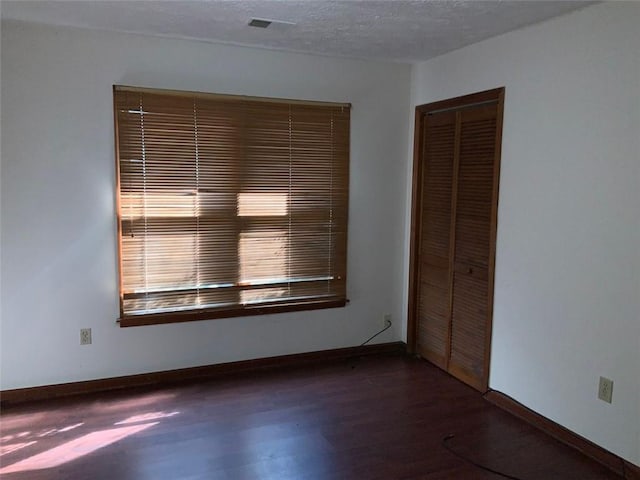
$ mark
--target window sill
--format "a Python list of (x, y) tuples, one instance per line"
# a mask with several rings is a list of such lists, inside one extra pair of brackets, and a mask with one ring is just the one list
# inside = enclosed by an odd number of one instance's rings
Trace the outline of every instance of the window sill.
[(298, 303), (267, 305), (261, 305), (242, 307), (231, 309), (216, 309), (181, 312), (158, 313), (152, 314), (145, 314), (129, 316), (121, 316), (117, 321), (121, 327), (130, 327), (195, 321), (210, 320), (245, 316), (262, 315), (291, 312), (344, 307), (349, 301), (345, 299), (333, 299)]

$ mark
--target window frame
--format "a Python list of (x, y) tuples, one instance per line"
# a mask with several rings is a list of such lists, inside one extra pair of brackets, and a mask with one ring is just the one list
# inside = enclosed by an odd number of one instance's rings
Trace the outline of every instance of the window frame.
[[(243, 100), (280, 104), (350, 108), (352, 104), (271, 98), (159, 89), (113, 85), (114, 132), (116, 177), (115, 185), (117, 233), (117, 262), (120, 315), (117, 321), (121, 327), (163, 324), (237, 317), (344, 307), (348, 302), (346, 289), (347, 271), (347, 247), (348, 225), (350, 147), (350, 121), (348, 116), (347, 131), (346, 176), (344, 180), (346, 187), (345, 211), (343, 243), (344, 255), (344, 265), (336, 279), (344, 284), (343, 296), (317, 297), (303, 300), (291, 299), (252, 304), (248, 303), (243, 304), (239, 301), (231, 307), (193, 308), (186, 310), (179, 310), (126, 314), (124, 306), (125, 299), (123, 265), (123, 229), (120, 146), (117, 97), (116, 92), (121, 91), (193, 97), (206, 99)], [(252, 223), (252, 216), (242, 216), (235, 214), (235, 224)], [(239, 284), (234, 287), (239, 292), (244, 291), (243, 286)], [(240, 240), (241, 234), (236, 239)], [(241, 148), (245, 145), (240, 143)]]

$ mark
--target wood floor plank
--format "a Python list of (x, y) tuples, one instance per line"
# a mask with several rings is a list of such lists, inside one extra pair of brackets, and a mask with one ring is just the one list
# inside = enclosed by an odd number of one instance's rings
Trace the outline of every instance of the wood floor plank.
[(166, 388), (142, 388), (15, 405), (2, 412), (0, 472), (3, 480), (128, 479), (313, 480), (335, 479), (382, 480), (497, 479), (496, 475), (483, 471), (445, 448), (443, 438), (453, 435), (446, 445), (464, 457), (525, 480), (592, 480), (620, 478), (611, 471), (484, 400), (476, 391), (425, 362), (402, 356), (381, 355), (310, 366), (251, 373)]

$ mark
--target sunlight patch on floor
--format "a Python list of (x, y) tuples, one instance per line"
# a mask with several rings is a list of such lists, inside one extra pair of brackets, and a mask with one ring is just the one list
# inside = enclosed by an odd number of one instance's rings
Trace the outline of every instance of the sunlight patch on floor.
[(13, 444), (3, 445), (0, 446), (0, 456), (1, 456), (12, 453), (36, 443), (36, 441), (32, 441), (28, 442), (25, 442)]
[(163, 392), (144, 395), (137, 397), (118, 400), (100, 401), (96, 402), (93, 407), (97, 413), (105, 413), (136, 408), (141, 408), (149, 405), (171, 400), (175, 397), (175, 393), (167, 393)]
[(4, 474), (11, 473), (34, 470), (38, 470), (55, 467), (79, 458), (118, 441), (124, 438), (147, 429), (159, 423), (160, 422), (152, 422), (143, 424), (97, 431), (85, 435), (81, 437), (58, 446), (0, 469), (0, 474)]
[(181, 412), (175, 411), (170, 413), (162, 412), (150, 412), (145, 414), (135, 415), (123, 420), (116, 423), (113, 425), (124, 425), (128, 424), (154, 420), (158, 419), (171, 417), (180, 413)]

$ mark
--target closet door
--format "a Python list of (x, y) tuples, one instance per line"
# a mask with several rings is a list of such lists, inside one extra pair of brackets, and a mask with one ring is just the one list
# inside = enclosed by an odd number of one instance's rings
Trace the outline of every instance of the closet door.
[(417, 107), (416, 132), (417, 138), (414, 168), (414, 198), (412, 225), (410, 323), (409, 347), (421, 356), (478, 390), (485, 391), (488, 385), (492, 313), (495, 247), (503, 88)]
[(459, 147), (455, 212), (453, 291), (449, 367), (450, 373), (478, 389), (485, 390), (484, 380), (488, 373), (490, 347), (488, 343), (491, 323), (491, 300), (489, 267), (492, 259), (492, 236), (491, 232), (494, 204), (494, 165), (495, 161), (497, 109), (495, 104), (460, 111)]
[(417, 314), (418, 318), (418, 349), (421, 356), (431, 361), (442, 368), (447, 368), (447, 363), (451, 314), (450, 310), (451, 284), (451, 255), (452, 195), (454, 170), (456, 115), (453, 111), (430, 115), (425, 118), (422, 132), (424, 149), (423, 153), (422, 192), (421, 225), (419, 253), (420, 258)]

